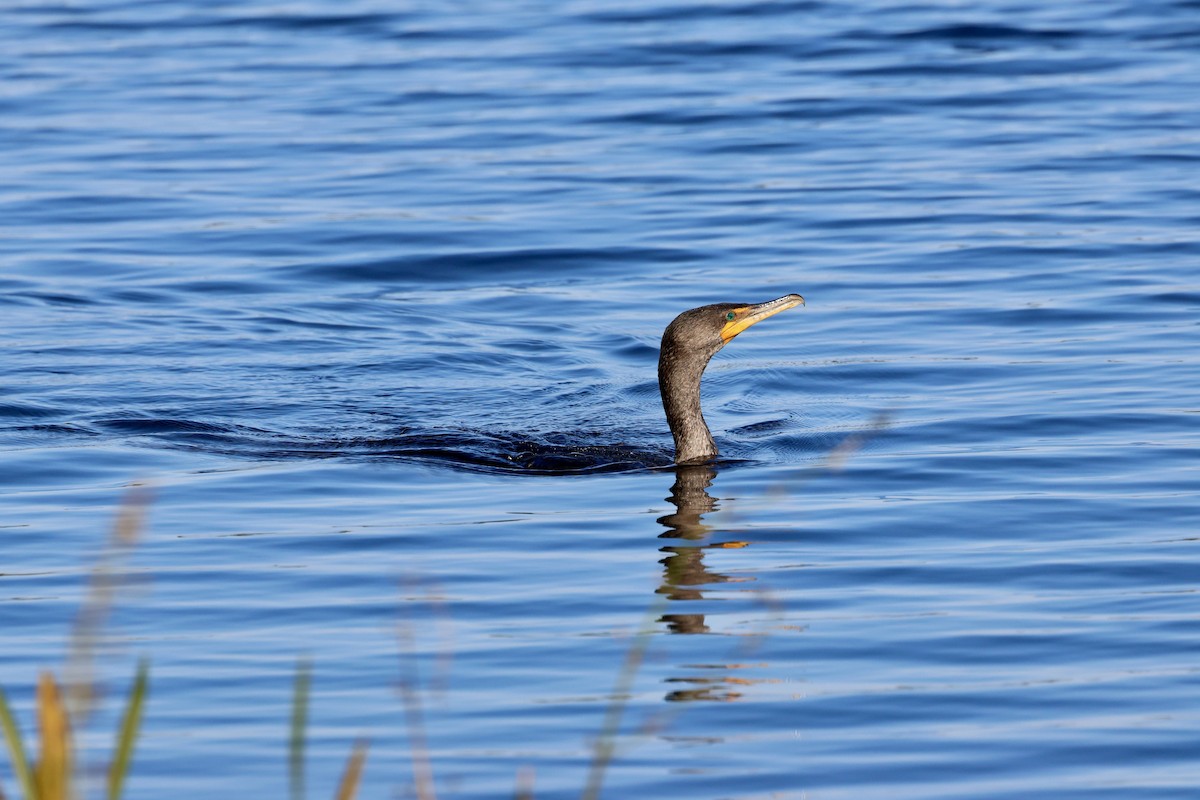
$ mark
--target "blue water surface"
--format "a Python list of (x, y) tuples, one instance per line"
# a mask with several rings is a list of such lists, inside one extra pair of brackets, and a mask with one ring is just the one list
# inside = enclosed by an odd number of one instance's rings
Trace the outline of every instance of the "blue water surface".
[[(95, 581), (118, 577), (112, 612), (91, 639), (102, 697), (77, 734), (87, 763), (102, 766), (137, 658), (149, 660), (152, 685), (127, 797), (285, 796), (292, 681), (299, 659), (312, 663), (307, 794), (330, 797), (356, 739), (370, 743), (360, 797), (432, 797), (468, 798), (581, 796), (610, 745), (604, 798), (1195, 799), (1200, 781), (1200, 459), (1200, 5), (1183, 0), (788, 3), (765, 0), (606, 2), (29, 2), (6, 9), (0, 36), (0, 682), (32, 743), (36, 677), (69, 659), (73, 619)], [(746, 332), (715, 358), (704, 378), (704, 409), (723, 453), (716, 465), (676, 471), (654, 373), (661, 330), (681, 310), (711, 302), (759, 302), (794, 291), (809, 302)], [(123, 502), (145, 503), (146, 521), (128, 559), (105, 568), (104, 543)], [(19, 795), (6, 764), (0, 786)]]

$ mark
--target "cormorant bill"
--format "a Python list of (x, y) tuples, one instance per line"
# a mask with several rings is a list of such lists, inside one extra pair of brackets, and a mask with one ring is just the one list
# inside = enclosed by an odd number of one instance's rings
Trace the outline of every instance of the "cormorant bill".
[(680, 464), (708, 461), (717, 456), (718, 450), (701, 413), (700, 388), (702, 374), (712, 356), (733, 338), (747, 328), (779, 312), (804, 304), (803, 296), (791, 294), (759, 304), (719, 303), (684, 311), (667, 326), (662, 339), (658, 369), (659, 382), (663, 405), (676, 448), (675, 463)]

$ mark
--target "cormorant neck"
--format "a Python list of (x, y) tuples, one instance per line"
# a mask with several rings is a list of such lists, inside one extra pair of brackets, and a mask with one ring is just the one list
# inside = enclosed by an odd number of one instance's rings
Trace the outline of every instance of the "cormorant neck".
[(707, 461), (717, 456), (718, 450), (702, 415), (700, 396), (700, 389), (702, 374), (713, 353), (676, 348), (672, 342), (664, 341), (659, 358), (659, 382), (664, 410), (674, 439), (676, 451), (675, 463), (685, 463)]

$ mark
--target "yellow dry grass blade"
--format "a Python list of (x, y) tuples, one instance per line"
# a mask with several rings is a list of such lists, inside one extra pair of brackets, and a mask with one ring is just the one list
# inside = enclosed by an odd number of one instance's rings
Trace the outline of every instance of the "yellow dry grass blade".
[(72, 758), (68, 715), (59, 688), (50, 672), (43, 672), (40, 677), (37, 690), (38, 713), (41, 743), (40, 758), (34, 770), (34, 778), (37, 800), (69, 800), (71, 792)]
[(367, 752), (368, 746), (365, 741), (360, 740), (356, 744), (348, 761), (337, 792), (337, 800), (352, 800), (356, 797)]

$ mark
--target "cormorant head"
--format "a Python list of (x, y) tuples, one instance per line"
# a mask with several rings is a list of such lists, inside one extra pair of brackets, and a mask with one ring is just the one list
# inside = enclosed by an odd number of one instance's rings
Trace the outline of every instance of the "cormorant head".
[(732, 339), (747, 328), (779, 312), (804, 304), (804, 298), (796, 294), (791, 294), (761, 304), (719, 303), (696, 308), (683, 312), (671, 322), (664, 333), (663, 340), (664, 349), (670, 348), (677, 357), (700, 357), (706, 361)]

